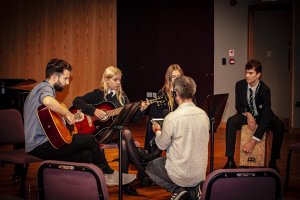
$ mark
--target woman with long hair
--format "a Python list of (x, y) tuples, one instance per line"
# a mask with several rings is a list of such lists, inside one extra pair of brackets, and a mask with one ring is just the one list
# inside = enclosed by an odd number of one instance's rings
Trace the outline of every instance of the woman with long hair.
[[(73, 105), (84, 113), (90, 116), (96, 116), (99, 120), (107, 118), (107, 111), (101, 109), (94, 106), (103, 103), (108, 102), (112, 103), (115, 108), (123, 107), (130, 102), (127, 96), (123, 90), (121, 81), (122, 77), (122, 73), (120, 69), (114, 66), (109, 66), (104, 71), (100, 85), (100, 87), (82, 96), (74, 98)], [(138, 172), (137, 176), (142, 182), (146, 179), (149, 178), (146, 174), (143, 167), (140, 163), (139, 157), (139, 153), (137, 148), (132, 137), (130, 130), (126, 129), (122, 131), (122, 158), (121, 163), (122, 173), (128, 173), (129, 165), (130, 162), (137, 168)], [(133, 121), (135, 121), (141, 118), (149, 104), (146, 100), (145, 102), (142, 102), (140, 108), (135, 115)], [(130, 194), (137, 194), (134, 188), (125, 185), (124, 189), (125, 193)], [(118, 137), (107, 142), (110, 143), (117, 142)], [(109, 181), (112, 177), (106, 176), (106, 180)], [(116, 175), (113, 173), (111, 176), (113, 176), (115, 180)], [(96, 136), (101, 138), (101, 135)]]
[(147, 162), (155, 158), (156, 157), (160, 156), (161, 151), (160, 150), (155, 148), (153, 143), (154, 139), (153, 141), (155, 135), (152, 130), (152, 123), (149, 121), (153, 118), (163, 118), (170, 112), (174, 111), (178, 106), (173, 95), (173, 83), (176, 78), (180, 76), (184, 75), (182, 68), (177, 64), (173, 64), (168, 67), (168, 68), (165, 74), (165, 78), (163, 87), (158, 91), (158, 96), (164, 96), (166, 100), (166, 103), (161, 105), (157, 105), (153, 104), (149, 113), (149, 119), (147, 123), (146, 135), (145, 140), (145, 144), (144, 149), (148, 151), (150, 153), (147, 155), (143, 156), (142, 161), (143, 162)]

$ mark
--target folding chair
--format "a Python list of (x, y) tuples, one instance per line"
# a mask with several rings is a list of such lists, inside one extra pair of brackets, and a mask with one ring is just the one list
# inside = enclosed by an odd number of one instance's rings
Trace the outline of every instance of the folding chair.
[(296, 144), (291, 144), (289, 147), (289, 149), (287, 161), (286, 173), (285, 186), (285, 190), (288, 190), (289, 177), (290, 173), (290, 168), (291, 156), (293, 151), (296, 152), (300, 152), (300, 143), (294, 143)]
[(42, 200), (62, 199), (67, 200), (104, 200), (108, 199), (108, 192), (104, 176), (100, 168), (92, 164), (72, 162), (60, 161), (47, 160), (42, 162), (38, 169), (38, 183), (39, 199)]
[[(24, 133), (23, 120), (21, 114), (15, 109), (6, 109), (4, 110), (0, 110), (0, 145), (10, 145), (25, 144), (25, 137)], [(25, 198), (25, 184), (29, 163), (42, 161), (41, 159), (26, 153), (24, 148), (20, 149), (5, 151), (0, 151), (0, 163), (6, 163), (19, 164), (23, 165), (21, 184), (19, 195)]]
[(206, 179), (203, 185), (202, 191), (202, 195), (201, 200), (254, 200), (282, 200), (281, 182), (279, 174), (273, 169), (269, 168), (248, 168), (246, 169), (222, 169), (216, 170), (209, 174)]

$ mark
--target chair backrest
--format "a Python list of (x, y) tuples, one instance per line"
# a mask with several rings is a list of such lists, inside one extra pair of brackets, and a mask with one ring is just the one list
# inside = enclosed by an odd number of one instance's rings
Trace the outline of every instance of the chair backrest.
[(16, 144), (20, 144), (25, 142), (25, 137), (24, 133), (23, 120), (21, 115), (19, 111), (15, 109), (3, 109), (5, 110), (0, 110), (0, 136), (1, 140), (0, 141), (0, 145)]
[(279, 174), (274, 170), (270, 168), (246, 168), (241, 169), (219, 169), (212, 172), (208, 175), (203, 185), (202, 192), (201, 200), (241, 200), (239, 199), (248, 200), (278, 200), (282, 199), (281, 182)]
[(300, 149), (300, 143), (293, 143), (295, 144), (291, 144), (289, 147), (290, 150), (299, 151)]
[(108, 199), (108, 193), (106, 184), (104, 176), (100, 168), (92, 164), (84, 163), (80, 163), (60, 161), (47, 160), (42, 162), (38, 170), (38, 183), (39, 199), (43, 199), (50, 200), (54, 199), (77, 200), (93, 200)]

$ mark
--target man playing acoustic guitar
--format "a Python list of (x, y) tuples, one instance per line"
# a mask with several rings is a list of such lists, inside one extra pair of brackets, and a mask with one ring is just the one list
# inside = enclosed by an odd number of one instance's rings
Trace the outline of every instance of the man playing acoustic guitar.
[[(54, 121), (53, 115), (48, 119), (43, 119), (39, 112), (37, 115), (38, 109), (40, 113), (41, 106), (60, 116), (72, 126), (76, 121), (75, 116), (67, 108), (63, 106), (55, 99), (56, 91), (61, 92), (69, 83), (70, 74), (72, 69), (71, 65), (66, 61), (58, 59), (51, 59), (46, 67), (46, 79), (42, 82), (38, 84), (32, 89), (25, 102), (24, 107), (25, 148), (26, 152), (35, 156), (45, 159), (60, 160), (64, 161), (79, 162), (92, 163), (96, 165), (102, 170), (104, 174), (111, 174), (115, 172), (108, 164), (102, 150), (100, 150), (99, 146), (95, 139), (94, 135), (88, 134), (74, 134), (70, 143), (57, 146), (52, 134), (57, 131), (59, 136), (65, 127), (55, 126), (51, 127), (50, 122), (47, 121)], [(127, 184), (131, 182), (135, 179), (135, 175), (123, 174), (123, 184)], [(112, 182), (118, 184), (118, 178)], [(48, 123), (50, 125), (44, 125)]]

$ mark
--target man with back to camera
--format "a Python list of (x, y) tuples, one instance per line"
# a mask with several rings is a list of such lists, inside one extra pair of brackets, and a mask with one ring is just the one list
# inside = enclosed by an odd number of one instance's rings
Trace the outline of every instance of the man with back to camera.
[(182, 76), (175, 79), (174, 84), (174, 90), (176, 94), (175, 99), (179, 105), (177, 109), (165, 116), (162, 131), (159, 123), (153, 123), (153, 132), (156, 134), (155, 141), (159, 149), (163, 150), (167, 150), (166, 157), (160, 157), (148, 163), (146, 171), (149, 176), (154, 182), (163, 187), (173, 194), (171, 198), (173, 200), (186, 199), (200, 199), (201, 195), (200, 184), (205, 179), (208, 159), (208, 151), (209, 131), (210, 123), (207, 114), (193, 103), (193, 99), (196, 92), (196, 84), (192, 78), (186, 76)]

